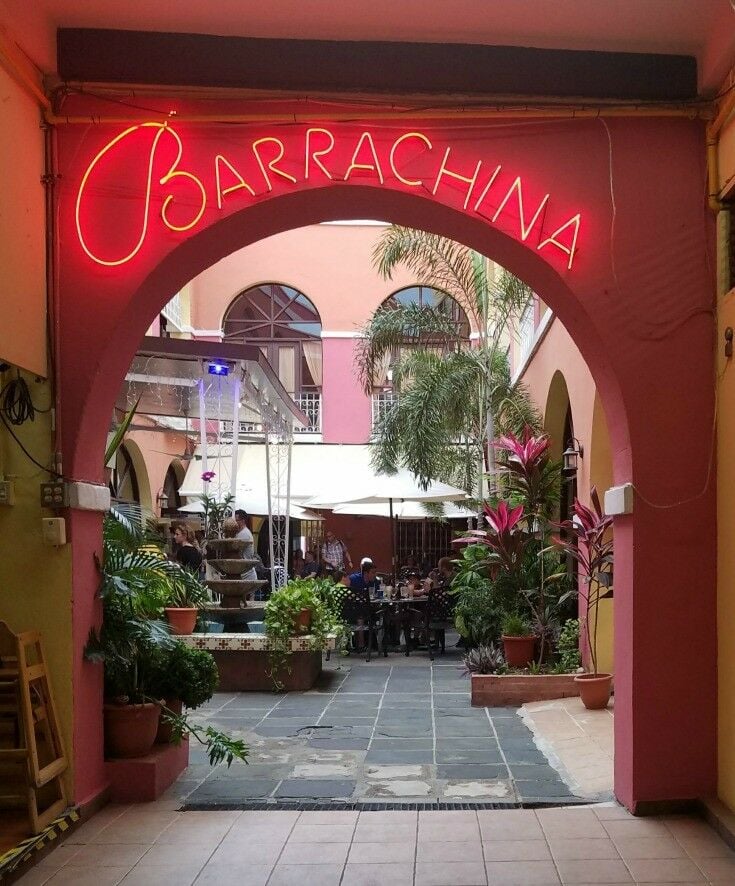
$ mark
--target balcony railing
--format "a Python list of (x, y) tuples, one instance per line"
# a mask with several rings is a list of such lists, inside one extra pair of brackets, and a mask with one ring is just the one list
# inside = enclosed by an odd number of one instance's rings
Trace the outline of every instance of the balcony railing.
[(390, 410), (397, 401), (399, 397), (392, 391), (383, 391), (378, 393), (374, 393), (372, 399), (372, 427), (375, 428), (377, 424), (382, 418), (386, 412)]
[(181, 297), (180, 293), (177, 293), (164, 307), (161, 312), (167, 320), (174, 324), (178, 330), (182, 330), (183, 324)]
[[(321, 394), (316, 392), (303, 392), (293, 396), (295, 404), (309, 417), (309, 424), (305, 427), (297, 427), (293, 429), (297, 433), (321, 433)], [(239, 432), (241, 438), (254, 433), (262, 433), (264, 427), (259, 423), (239, 421)], [(233, 422), (225, 420), (222, 424), (221, 436), (224, 441), (232, 438), (232, 432)]]
[(294, 401), (309, 419), (308, 426), (295, 428), (295, 432), (306, 433), (321, 433), (322, 428), (321, 421), (321, 394), (317, 392), (302, 392), (294, 395)]

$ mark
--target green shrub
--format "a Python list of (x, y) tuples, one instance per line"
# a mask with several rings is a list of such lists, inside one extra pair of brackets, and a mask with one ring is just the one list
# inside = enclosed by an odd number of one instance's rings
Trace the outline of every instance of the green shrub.
[(576, 671), (581, 666), (581, 656), (579, 648), (580, 626), (578, 619), (568, 619), (564, 625), (560, 633), (557, 644), (557, 648), (559, 655), (559, 668), (561, 672), (567, 673)]
[(521, 616), (512, 614), (506, 614), (502, 621), (502, 631), (503, 635), (511, 637), (518, 637), (529, 636), (532, 632), (531, 624), (528, 620)]
[(474, 648), (468, 651), (463, 658), (465, 670), (465, 674), (494, 674), (504, 667), (505, 662), (501, 651), (493, 645), (486, 646), (482, 645)]
[(153, 660), (149, 677), (149, 692), (156, 697), (182, 700), (186, 708), (195, 709), (210, 699), (216, 690), (219, 682), (218, 670), (213, 656), (207, 651), (190, 648), (177, 641), (171, 649), (158, 650)]

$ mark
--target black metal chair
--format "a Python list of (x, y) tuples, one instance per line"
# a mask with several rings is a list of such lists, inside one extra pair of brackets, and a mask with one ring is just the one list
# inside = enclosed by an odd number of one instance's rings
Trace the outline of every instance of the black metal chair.
[(425, 627), (430, 661), (434, 660), (434, 648), (433, 637), (438, 641), (441, 655), (445, 654), (446, 636), (446, 630), (454, 625), (453, 613), (456, 602), (455, 595), (450, 594), (447, 588), (440, 587), (431, 589), (426, 606)]
[[(366, 661), (370, 662), (373, 644), (376, 635), (376, 627), (379, 622), (377, 615), (370, 603), (368, 592), (353, 590), (348, 590), (342, 601), (341, 612), (342, 620), (350, 630), (352, 640), (358, 635), (366, 646)], [(358, 643), (357, 648), (361, 652), (362, 643)]]

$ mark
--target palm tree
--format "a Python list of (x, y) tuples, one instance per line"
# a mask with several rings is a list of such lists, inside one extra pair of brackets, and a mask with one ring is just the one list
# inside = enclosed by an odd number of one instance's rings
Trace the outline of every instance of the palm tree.
[(470, 249), (438, 235), (399, 226), (390, 226), (383, 232), (374, 249), (373, 260), (380, 274), (388, 280), (399, 263), (412, 271), (419, 283), (446, 293), (460, 305), (479, 334), (477, 346), (469, 347), (455, 320), (439, 308), (419, 305), (380, 307), (364, 327), (356, 356), (358, 373), (365, 392), (371, 393), (377, 373), (391, 354), (401, 354), (392, 368), (393, 383), (400, 395), (394, 405), (382, 415), (374, 430), (375, 449), (373, 459), (377, 469), (390, 473), (403, 466), (409, 469), (424, 488), (435, 478), (459, 486), (478, 499), (484, 498), (483, 476), (488, 473), (493, 483), (494, 457), (490, 441), (499, 433), (519, 433), (527, 426), (537, 430), (541, 418), (522, 385), (512, 382), (506, 346), (511, 323), (523, 310), (532, 294), (526, 285), (505, 271), (496, 283), (488, 277), (486, 259)]

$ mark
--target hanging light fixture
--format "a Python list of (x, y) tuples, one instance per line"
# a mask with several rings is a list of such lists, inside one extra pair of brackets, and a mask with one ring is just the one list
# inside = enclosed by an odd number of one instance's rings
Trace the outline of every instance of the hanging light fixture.
[(573, 436), (567, 448), (562, 455), (562, 474), (567, 477), (574, 477), (578, 469), (578, 460), (583, 457), (583, 447), (576, 437)]
[(162, 510), (168, 507), (168, 496), (162, 487), (159, 491), (156, 496), (156, 501), (160, 509)]

